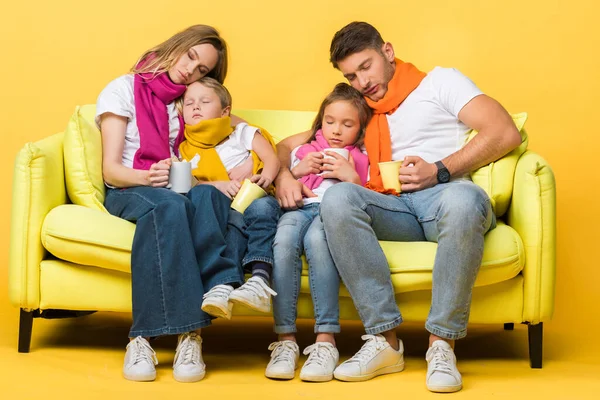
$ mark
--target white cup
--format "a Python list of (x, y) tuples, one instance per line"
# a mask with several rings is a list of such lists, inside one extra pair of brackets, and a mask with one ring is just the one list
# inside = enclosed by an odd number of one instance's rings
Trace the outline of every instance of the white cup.
[(179, 193), (187, 193), (191, 189), (192, 185), (191, 163), (186, 161), (182, 161), (180, 162), (173, 162), (170, 168), (169, 177), (169, 183), (167, 187), (173, 191)]
[(347, 149), (343, 148), (327, 148), (323, 150), (323, 154), (325, 157), (326, 158), (334, 158), (334, 157), (326, 155), (326, 152), (334, 152), (338, 154), (347, 160), (349, 159), (349, 152)]

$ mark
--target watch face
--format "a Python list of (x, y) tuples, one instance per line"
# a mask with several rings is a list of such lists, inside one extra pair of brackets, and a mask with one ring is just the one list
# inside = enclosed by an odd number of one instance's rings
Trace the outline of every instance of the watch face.
[(438, 172), (438, 181), (442, 183), (445, 183), (449, 181), (450, 180), (450, 176), (449, 172), (445, 169)]

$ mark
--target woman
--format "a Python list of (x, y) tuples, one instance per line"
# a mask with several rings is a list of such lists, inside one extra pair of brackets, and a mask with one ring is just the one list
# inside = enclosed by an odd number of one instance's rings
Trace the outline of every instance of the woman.
[[(183, 125), (173, 102), (184, 93), (186, 86), (204, 76), (210, 76), (223, 83), (227, 72), (227, 46), (214, 27), (195, 25), (179, 33), (143, 54), (129, 74), (115, 79), (101, 93), (97, 102), (96, 122), (101, 130), (103, 147), (103, 174), (107, 189), (105, 206), (111, 214), (135, 223), (136, 227), (131, 256), (133, 323), (122, 372), (126, 379), (137, 381), (151, 381), (155, 379), (157, 358), (147, 339), (161, 335), (180, 334), (173, 366), (174, 379), (181, 382), (195, 382), (204, 378), (205, 366), (202, 358), (200, 329), (211, 324), (211, 317), (201, 310), (203, 297), (212, 287), (222, 284), (238, 286), (244, 282), (239, 263), (245, 247), (242, 232), (227, 228), (230, 200), (211, 185), (197, 185), (185, 197), (167, 189), (171, 157), (178, 154), (179, 144), (183, 138)], [(216, 290), (206, 295), (218, 297), (210, 300), (228, 302)]]

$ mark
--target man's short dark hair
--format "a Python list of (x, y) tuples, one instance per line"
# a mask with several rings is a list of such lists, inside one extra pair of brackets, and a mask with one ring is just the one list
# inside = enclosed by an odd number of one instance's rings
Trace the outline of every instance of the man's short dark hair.
[(332, 40), (330, 48), (330, 61), (336, 69), (339, 69), (338, 62), (355, 53), (368, 49), (373, 49), (381, 52), (381, 48), (384, 42), (379, 32), (371, 25), (365, 22), (357, 22), (356, 21), (347, 25), (337, 32)]

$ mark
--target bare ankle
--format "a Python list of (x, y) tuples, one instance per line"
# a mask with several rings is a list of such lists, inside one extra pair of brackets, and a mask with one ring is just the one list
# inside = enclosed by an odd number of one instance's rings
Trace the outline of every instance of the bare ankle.
[(295, 344), (296, 342), (296, 338), (295, 333), (290, 333), (288, 334), (279, 334), (278, 337), (278, 341), (293, 341)]
[(336, 346), (335, 338), (334, 333), (327, 333), (321, 332), (317, 334), (316, 338), (316, 342), (325, 342), (330, 343), (334, 346)]
[(444, 341), (447, 342), (454, 350), (455, 344), (455, 340), (446, 339), (433, 334), (430, 334), (429, 341), (429, 347), (431, 347), (434, 342), (438, 340)]
[(399, 349), (399, 344), (397, 336), (395, 330), (391, 330), (383, 332), (381, 334), (386, 340), (394, 350), (398, 351)]

